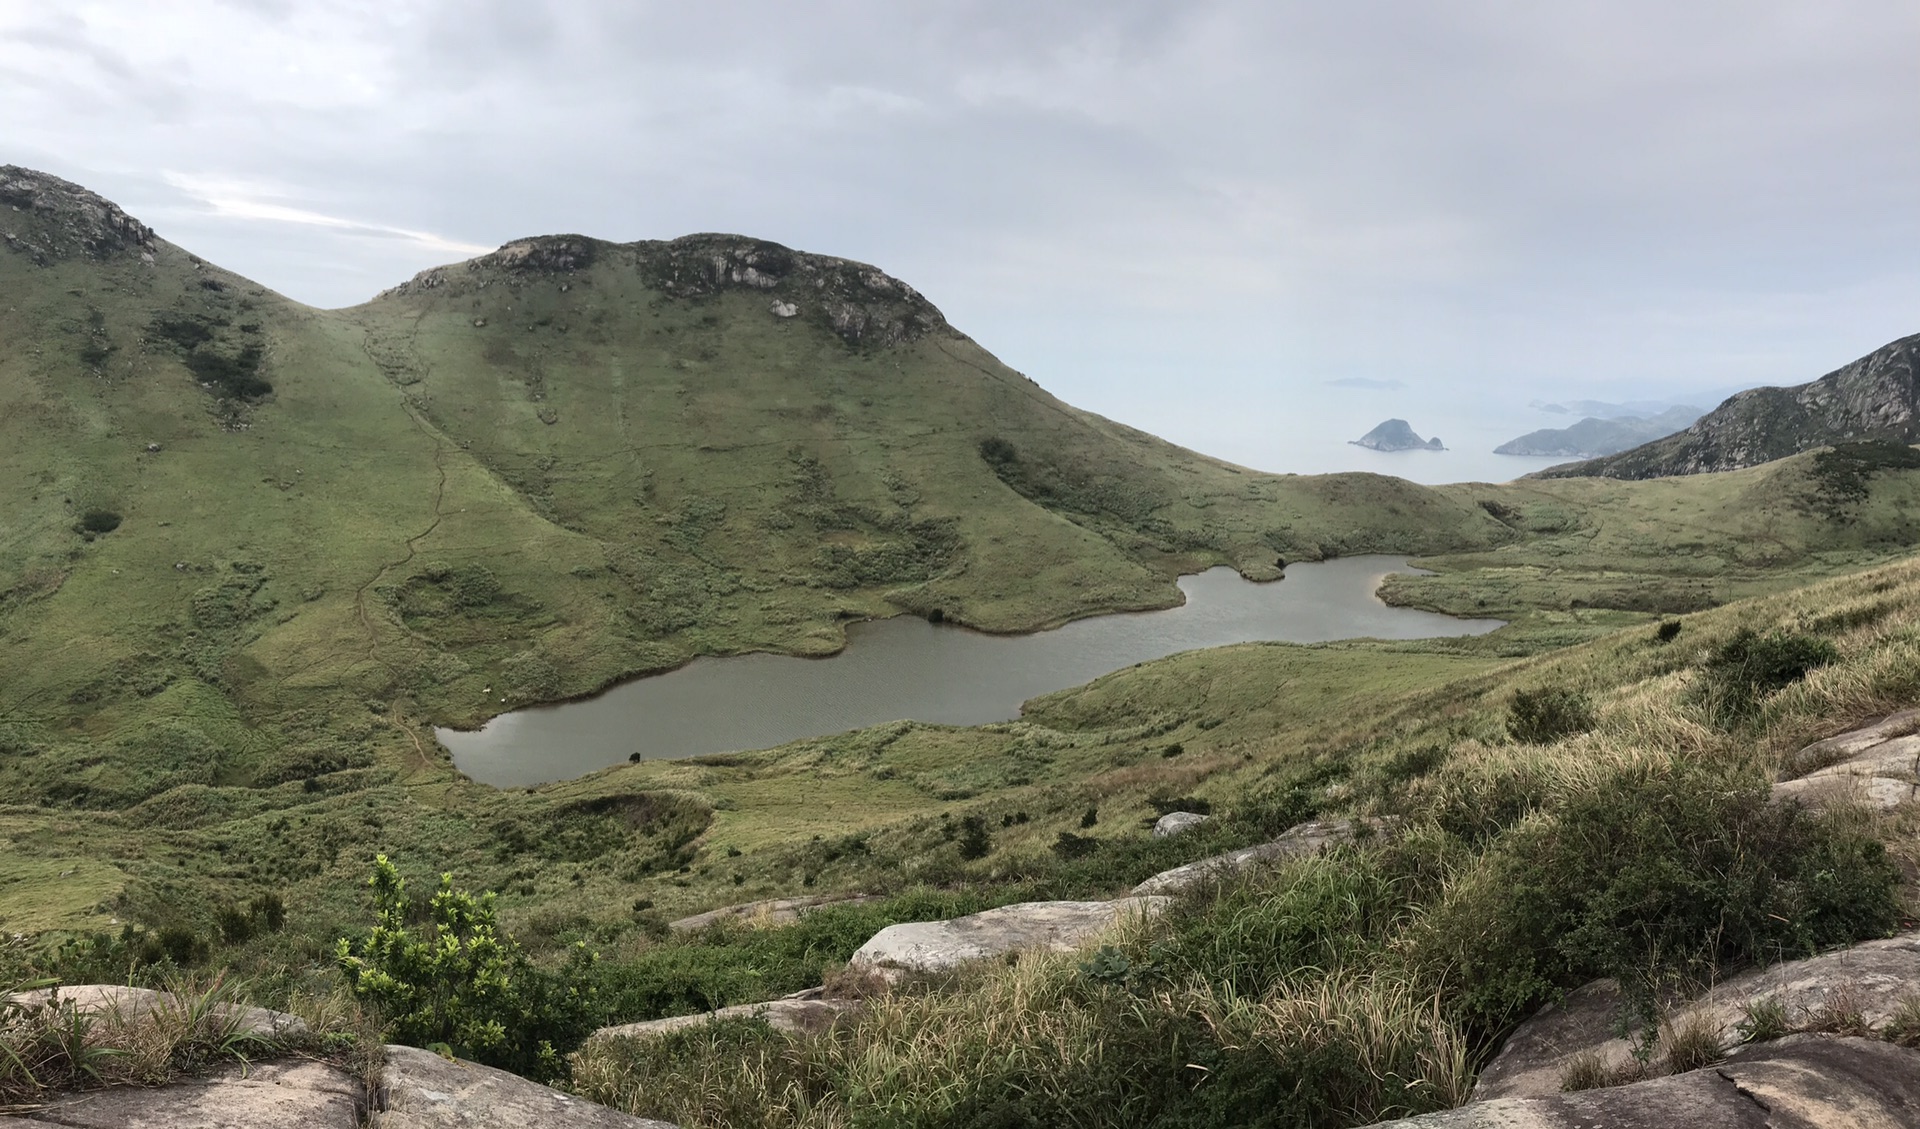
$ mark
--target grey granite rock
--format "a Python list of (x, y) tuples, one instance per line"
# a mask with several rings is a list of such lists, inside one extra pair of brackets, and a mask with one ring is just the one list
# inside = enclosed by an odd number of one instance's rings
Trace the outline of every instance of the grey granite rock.
[(770, 1001), (724, 1007), (713, 1011), (605, 1027), (595, 1032), (591, 1039), (651, 1037), (717, 1020), (736, 1018), (760, 1018), (777, 1030), (794, 1033), (817, 1033), (829, 1027), (842, 1015), (858, 1008), (858, 1000), (826, 998), (818, 987)]
[(504, 1071), (459, 1060), (449, 1060), (431, 1052), (411, 1047), (388, 1046), (382, 1105), (370, 1122), (372, 1129), (630, 1129), (676, 1129), (670, 1123), (638, 1118), (581, 1098), (561, 1092)]
[[(117, 985), (74, 985), (16, 993), (10, 997), (14, 1002), (28, 1006), (44, 1004), (54, 999), (71, 1003), (79, 1012), (96, 1015), (113, 1015), (125, 1020), (132, 1020), (159, 1009), (178, 1010), (184, 1005), (172, 994), (150, 989)], [(239, 1030), (263, 1038), (298, 1038), (306, 1035), (307, 1025), (298, 1016), (256, 1007), (241, 1007), (239, 1011)]]
[(1226, 853), (1162, 872), (1141, 882), (1131, 891), (1135, 896), (1171, 895), (1207, 881), (1219, 881), (1254, 866), (1318, 852), (1330, 846), (1351, 841), (1366, 834), (1388, 834), (1398, 825), (1395, 819), (1370, 817), (1357, 820), (1312, 821), (1298, 825), (1271, 842)]
[(1789, 778), (1773, 785), (1775, 799), (1792, 799), (1815, 809), (1839, 803), (1856, 803), (1884, 811), (1920, 797), (1920, 732), (1920, 710), (1900, 712), (1874, 723), (1807, 746), (1788, 759), (1784, 771)]
[[(1920, 998), (1920, 933), (1911, 933), (1743, 973), (1727, 979), (1701, 997), (1672, 1006), (1666, 1019), (1678, 1029), (1702, 1022), (1718, 1030), (1725, 1050), (1739, 1044), (1738, 1026), (1747, 1018), (1749, 1007), (1764, 1000), (1779, 1004), (1791, 1025), (1803, 1026), (1827, 1013), (1851, 1013), (1869, 1028), (1879, 1028), (1908, 998)], [(1599, 981), (1571, 993), (1561, 1004), (1549, 1006), (1517, 1028), (1479, 1077), (1473, 1101), (1557, 1094), (1569, 1064), (1576, 1056), (1595, 1055), (1608, 1064), (1625, 1064), (1633, 1053), (1630, 1043), (1614, 1033), (1621, 1000), (1611, 981)], [(1663, 1061), (1657, 1053), (1651, 1060), (1656, 1067)]]
[(1079, 948), (1130, 914), (1157, 914), (1170, 899), (1162, 897), (1133, 897), (1110, 902), (1055, 901), (1016, 904), (950, 920), (895, 924), (880, 931), (854, 954), (850, 962), (853, 967), (892, 971), (938, 971), (972, 960), (1030, 950), (1065, 952)]
[(1890, 1129), (1920, 1127), (1920, 1052), (1871, 1039), (1798, 1036), (1744, 1049), (1726, 1062), (1679, 1075), (1603, 1089), (1473, 1103), (1459, 1109), (1382, 1123), (1397, 1129)]
[(1208, 821), (1210, 816), (1193, 812), (1177, 811), (1165, 814), (1157, 820), (1152, 830), (1153, 836), (1159, 838), (1172, 837)]
[(769, 899), (727, 906), (669, 922), (669, 928), (676, 932), (698, 931), (723, 920), (732, 920), (755, 924), (780, 925), (792, 923), (808, 910), (834, 905), (859, 905), (881, 900), (878, 895), (854, 894), (793, 898)]
[(335, 1066), (299, 1059), (246, 1065), (236, 1063), (198, 1078), (183, 1079), (155, 1088), (122, 1087), (64, 1095), (37, 1109), (0, 1120), (83, 1129), (357, 1129), (366, 1110), (365, 1089), (359, 1078)]

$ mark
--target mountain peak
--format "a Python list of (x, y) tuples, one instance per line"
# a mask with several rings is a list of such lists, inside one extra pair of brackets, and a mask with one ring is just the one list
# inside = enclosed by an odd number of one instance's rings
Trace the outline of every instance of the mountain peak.
[(98, 194), (50, 174), (13, 165), (0, 166), (0, 206), (12, 209), (0, 213), (0, 235), (8, 248), (30, 254), (40, 265), (81, 256), (99, 259), (134, 251), (151, 252), (156, 248), (153, 230)]
[(673, 298), (701, 301), (727, 293), (764, 294), (774, 316), (820, 321), (850, 344), (886, 347), (908, 343), (938, 333), (955, 334), (940, 311), (912, 286), (869, 265), (845, 259), (797, 251), (774, 242), (741, 235), (705, 233), (671, 239), (615, 244), (579, 235), (549, 235), (513, 240), (492, 253), (461, 263), (431, 269), (379, 295), (382, 300), (439, 292), (458, 296), (499, 283), (515, 286), (544, 275), (566, 279), (602, 267), (623, 268), (637, 273), (651, 287)]

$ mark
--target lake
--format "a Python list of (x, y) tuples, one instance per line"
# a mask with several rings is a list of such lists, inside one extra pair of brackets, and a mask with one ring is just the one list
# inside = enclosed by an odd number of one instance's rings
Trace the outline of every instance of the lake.
[(1178, 608), (1086, 618), (1049, 631), (1023, 635), (992, 635), (906, 616), (849, 625), (847, 648), (826, 659), (758, 654), (696, 660), (674, 671), (628, 681), (590, 699), (505, 713), (477, 731), (435, 730), (459, 769), (475, 780), (501, 787), (525, 786), (575, 777), (640, 756), (651, 759), (760, 748), (902, 719), (965, 725), (1011, 720), (1029, 698), (1078, 685), (1112, 671), (1186, 650), (1255, 641), (1315, 642), (1348, 638), (1406, 639), (1485, 634), (1503, 624), (1495, 619), (1462, 619), (1383, 604), (1374, 593), (1389, 572), (1412, 572), (1404, 558), (1373, 555), (1287, 566), (1284, 580), (1257, 585), (1225, 567), (1179, 579), (1187, 601)]

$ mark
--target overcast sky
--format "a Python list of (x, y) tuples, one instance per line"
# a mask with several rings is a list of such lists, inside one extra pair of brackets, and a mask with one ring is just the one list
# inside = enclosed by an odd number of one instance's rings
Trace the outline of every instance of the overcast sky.
[(1495, 476), (1467, 453), (1553, 419), (1526, 410), (1528, 400), (1654, 398), (1810, 379), (1920, 325), (1920, 4), (1912, 0), (1406, 0), (1081, 0), (726, 2), (268, 0), (66, 3), (0, 1), (0, 160), (56, 172), (111, 196), (175, 242), (309, 304), (352, 305), (425, 267), (474, 255), (520, 235), (573, 230), (617, 241), (729, 230), (871, 262), (914, 284), (978, 341), (1070, 401), (1210, 452), (1272, 470), (1317, 470), (1370, 456), (1337, 444), (1393, 414), (1459, 450), (1377, 467), (1429, 480)]

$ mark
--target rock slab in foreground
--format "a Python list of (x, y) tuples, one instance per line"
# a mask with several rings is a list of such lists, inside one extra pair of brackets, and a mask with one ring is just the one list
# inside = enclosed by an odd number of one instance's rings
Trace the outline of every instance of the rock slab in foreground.
[(1873, 724), (1809, 745), (1789, 758), (1784, 771), (1795, 778), (1775, 783), (1771, 794), (1777, 799), (1792, 798), (1817, 809), (1853, 801), (1878, 810), (1887, 810), (1920, 797), (1920, 717), (1920, 709), (1898, 712)]
[[(10, 998), (12, 1002), (29, 1007), (47, 1004), (55, 998), (72, 1005), (79, 1013), (97, 1016), (113, 1016), (125, 1021), (134, 1021), (158, 1011), (180, 1012), (184, 1005), (172, 994), (151, 989), (118, 985), (73, 985), (15, 993)], [(291, 1039), (306, 1036), (307, 1024), (297, 1016), (258, 1007), (242, 1006), (238, 1009), (238, 1031), (265, 1039)]]
[(1054, 901), (1015, 904), (949, 920), (895, 924), (880, 931), (854, 954), (849, 964), (857, 968), (895, 969), (926, 972), (943, 970), (965, 962), (1020, 951), (1038, 950), (1065, 952), (1078, 948), (1130, 914), (1152, 915), (1163, 909), (1169, 899), (1162, 897), (1130, 897), (1111, 902)]
[(858, 1001), (823, 998), (818, 987), (771, 1001), (722, 1007), (713, 1011), (605, 1027), (596, 1031), (590, 1039), (651, 1037), (713, 1021), (736, 1018), (761, 1019), (774, 1029), (788, 1033), (811, 1034), (823, 1031), (843, 1014), (858, 1007)]
[[(337, 1066), (309, 1061), (291, 1060), (248, 1065), (234, 1064), (198, 1078), (183, 1079), (155, 1088), (117, 1087), (62, 1096), (41, 1109), (0, 1120), (83, 1129), (354, 1129), (363, 1124), (366, 1090), (358, 1078)], [(476, 1121), (457, 1124), (494, 1124)]]
[(669, 1123), (635, 1117), (573, 1095), (566, 1094), (508, 1072), (463, 1061), (451, 1060), (421, 1049), (389, 1045), (384, 1082), (384, 1106), (369, 1122), (373, 1129), (617, 1129), (678, 1129)]
[(1351, 841), (1365, 834), (1383, 834), (1391, 832), (1398, 822), (1394, 819), (1368, 817), (1357, 820), (1312, 821), (1295, 826), (1273, 841), (1202, 860), (1166, 871), (1148, 878), (1132, 889), (1135, 896), (1172, 895), (1206, 881), (1224, 879), (1252, 866), (1315, 853), (1330, 846)]
[[(1869, 1029), (1880, 1028), (1907, 999), (1920, 998), (1920, 933), (1910, 933), (1743, 973), (1725, 980), (1704, 996), (1669, 1010), (1667, 1020), (1678, 1030), (1703, 1020), (1720, 1031), (1723, 1050), (1739, 1043), (1737, 1025), (1745, 1019), (1748, 1005), (1773, 1000), (1784, 1009), (1788, 1024), (1805, 1025), (1828, 1009), (1854, 1016)], [(1613, 1032), (1621, 1000), (1611, 981), (1599, 981), (1572, 992), (1559, 1005), (1550, 1005), (1518, 1027), (1481, 1074), (1472, 1101), (1556, 1094), (1573, 1058), (1596, 1053), (1608, 1064), (1624, 1064), (1631, 1056), (1632, 1046)]]
[(1382, 1123), (1376, 1129), (1625, 1129), (1910, 1129), (1920, 1125), (1920, 1052), (1871, 1039), (1795, 1036), (1745, 1049), (1727, 1062), (1679, 1075), (1610, 1088), (1531, 1098), (1511, 1098), (1475, 1103), (1459, 1109)]

